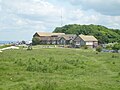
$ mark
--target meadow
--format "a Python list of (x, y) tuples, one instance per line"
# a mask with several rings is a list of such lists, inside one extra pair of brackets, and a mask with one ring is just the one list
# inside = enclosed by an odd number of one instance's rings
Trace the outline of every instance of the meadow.
[(7, 50), (0, 53), (0, 90), (120, 90), (120, 54), (116, 53), (99, 53), (93, 50), (75, 49), (55, 48), (41, 48), (37, 49), (29, 50), (24, 49), (16, 50)]

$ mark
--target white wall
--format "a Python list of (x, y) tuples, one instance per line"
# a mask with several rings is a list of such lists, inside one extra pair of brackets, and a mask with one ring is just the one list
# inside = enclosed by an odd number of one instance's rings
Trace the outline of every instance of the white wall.
[(93, 45), (93, 42), (86, 42), (86, 45)]
[(80, 42), (78, 41), (76, 41), (76, 45), (80, 45)]

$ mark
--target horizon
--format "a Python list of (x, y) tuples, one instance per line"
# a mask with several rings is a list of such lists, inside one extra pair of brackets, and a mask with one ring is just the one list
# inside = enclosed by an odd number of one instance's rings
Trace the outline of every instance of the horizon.
[[(118, 0), (117, 1), (109, 0), (103, 1), (105, 0), (88, 0), (90, 1), (82, 0), (60, 0), (62, 1), (54, 0), (9, 0), (0, 0), (0, 25), (0, 41), (20, 41), (24, 40), (26, 41), (31, 40), (34, 33), (37, 32), (53, 32), (56, 27), (60, 27), (66, 25), (71, 24), (90, 25), (88, 24), (101, 25), (111, 29), (120, 29), (120, 1)], [(106, 6), (103, 5), (106, 4)]]

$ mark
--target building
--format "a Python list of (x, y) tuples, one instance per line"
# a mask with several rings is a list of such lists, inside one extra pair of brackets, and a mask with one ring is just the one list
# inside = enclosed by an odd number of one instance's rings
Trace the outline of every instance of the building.
[(43, 32), (37, 32), (32, 36), (35, 37), (57, 37), (63, 35), (65, 35), (65, 33), (55, 33)]
[(59, 44), (59, 40), (61, 36), (65, 35), (65, 33), (50, 33), (46, 32), (48, 33), (44, 32), (37, 32), (32, 36), (34, 37), (38, 37), (40, 40), (40, 44)]
[(73, 40), (74, 44), (74, 47), (78, 47), (85, 46), (85, 45), (91, 48), (94, 48), (98, 46), (98, 41), (94, 36), (84, 35), (80, 35), (78, 36)]
[(59, 44), (64, 45), (70, 45), (74, 42), (73, 41), (76, 37), (76, 35), (74, 34), (65, 34), (67, 35), (62, 35), (59, 40)]
[(76, 36), (75, 34), (71, 34), (59, 33), (51, 33), (41, 32), (37, 32), (32, 36), (34, 37), (38, 37), (40, 41), (40, 44), (46, 44), (61, 45), (71, 45), (75, 47), (78, 47), (85, 46), (85, 45), (91, 48), (94, 48), (98, 46), (98, 40), (93, 36), (86, 35), (82, 35)]

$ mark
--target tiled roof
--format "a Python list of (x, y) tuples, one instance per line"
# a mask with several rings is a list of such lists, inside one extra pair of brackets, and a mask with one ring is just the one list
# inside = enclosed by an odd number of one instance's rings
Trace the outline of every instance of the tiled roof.
[(74, 34), (68, 34), (60, 36), (64, 38), (67, 40), (72, 40), (77, 36)]
[(57, 36), (61, 35), (65, 35), (65, 33), (55, 33), (43, 32), (38, 32), (36, 33), (40, 36), (54, 36), (59, 35)]
[(85, 41), (98, 41), (94, 36), (84, 35), (79, 35), (80, 38)]

